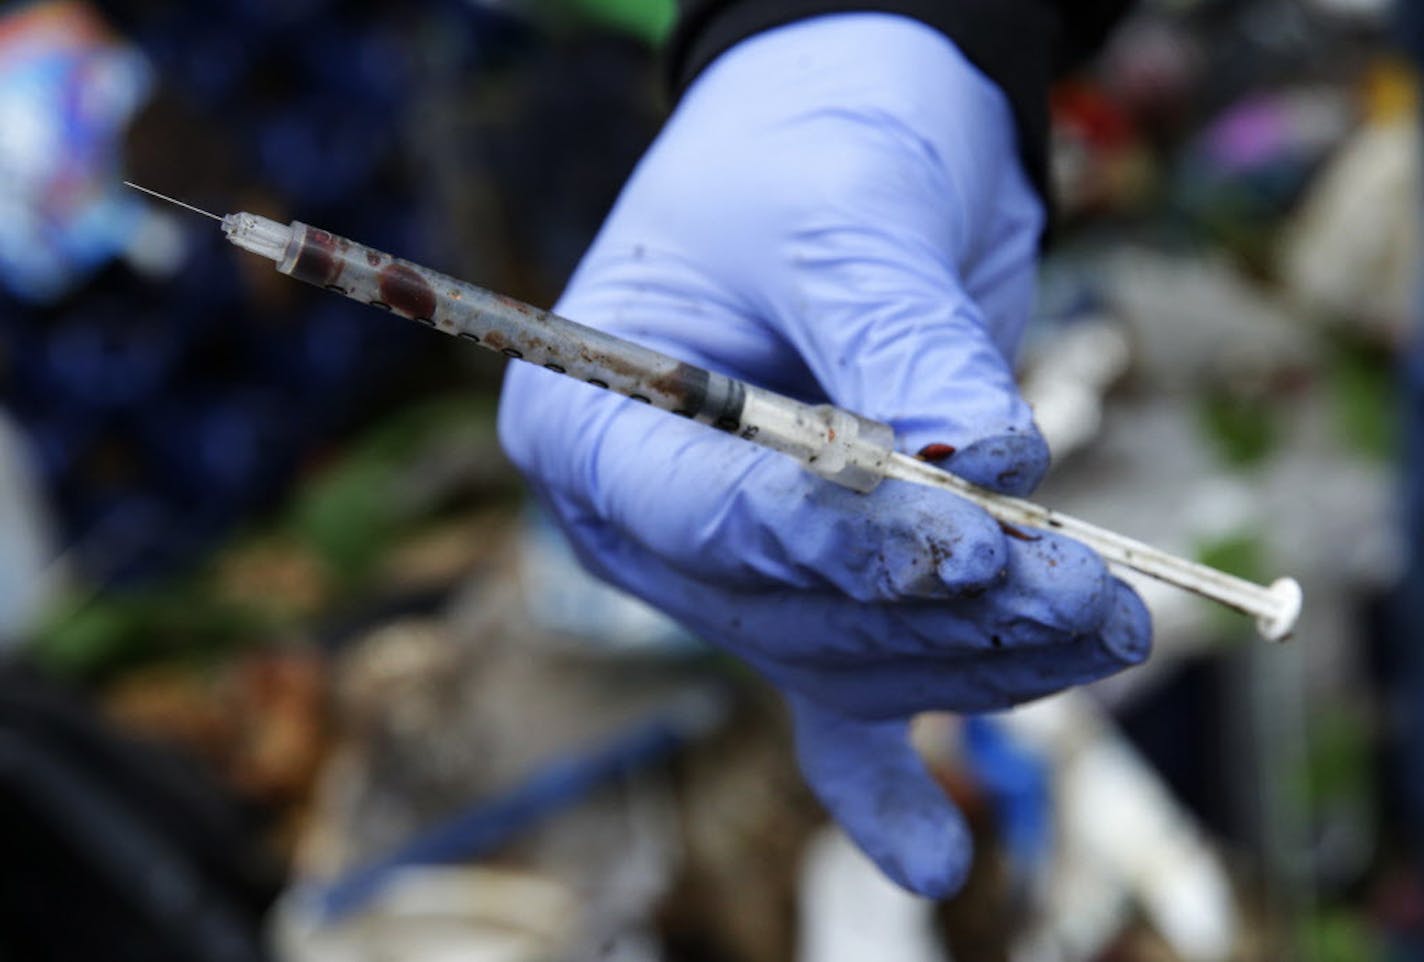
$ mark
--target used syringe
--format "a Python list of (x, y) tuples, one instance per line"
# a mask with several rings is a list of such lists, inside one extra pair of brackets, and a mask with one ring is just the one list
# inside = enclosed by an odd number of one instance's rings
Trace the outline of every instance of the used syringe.
[(675, 358), (296, 221), (287, 226), (247, 211), (221, 217), (125, 181), (134, 188), (219, 221), (232, 244), (274, 261), (280, 272), (498, 352), (712, 426), (797, 459), (812, 473), (865, 493), (887, 478), (945, 489), (975, 503), (1004, 524), (1054, 530), (1086, 544), (1111, 563), (1166, 582), (1254, 617), (1259, 633), (1270, 642), (1289, 638), (1301, 611), (1302, 593), (1296, 580), (1282, 577), (1267, 587), (1185, 559), (1027, 501), (983, 489), (912, 456), (894, 451), (894, 431), (887, 425), (830, 405), (809, 405)]

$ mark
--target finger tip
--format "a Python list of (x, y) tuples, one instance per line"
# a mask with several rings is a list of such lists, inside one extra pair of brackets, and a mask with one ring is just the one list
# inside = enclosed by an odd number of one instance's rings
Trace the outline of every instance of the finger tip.
[(908, 891), (927, 898), (944, 898), (959, 890), (967, 876), (972, 857), (972, 839), (963, 818), (908, 741), (906, 722), (865, 723), (827, 712), (802, 697), (792, 698), (799, 764), (814, 792), (858, 847), (891, 880)]
[(1152, 646), (1152, 623), (1150, 613), (1138, 593), (1123, 582), (1115, 580), (1112, 607), (1100, 637), (1104, 648), (1125, 667), (1141, 664), (1149, 657)]
[(921, 784), (902, 786), (891, 792), (893, 799), (881, 795), (876, 818), (858, 821), (850, 827), (865, 847), (866, 851), (890, 878), (903, 888), (922, 897), (940, 899), (952, 896), (963, 886), (972, 864), (973, 844), (966, 823), (937, 785), (927, 781)]
[(1039, 533), (1030, 541), (1014, 541), (1011, 575), (1018, 590), (1018, 603), (1027, 619), (1070, 637), (1089, 637), (1099, 634), (1114, 613), (1115, 581), (1098, 554), (1080, 542), (1048, 533)]
[(943, 838), (936, 840), (921, 840), (921, 844), (908, 848), (901, 858), (883, 864), (887, 872), (901, 887), (921, 897), (937, 900), (947, 899), (958, 893), (966, 882), (972, 859), (972, 847), (967, 835), (961, 832), (945, 833)]
[(1036, 487), (1048, 470), (1050, 454), (1046, 443), (1035, 427), (987, 436), (960, 448), (944, 465), (959, 476), (983, 487), (1015, 496), (1027, 495)]

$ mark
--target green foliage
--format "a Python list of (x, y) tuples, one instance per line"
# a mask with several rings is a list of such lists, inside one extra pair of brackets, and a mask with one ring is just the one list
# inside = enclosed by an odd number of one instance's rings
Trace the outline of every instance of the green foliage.
[(1358, 712), (1337, 704), (1313, 711), (1310, 726), (1310, 746), (1303, 775), (1303, 791), (1314, 809), (1327, 802), (1340, 801), (1364, 802), (1371, 790), (1373, 778), (1371, 770), (1371, 732), (1366, 719)]
[(1309, 951), (1308, 957), (1316, 962), (1384, 962), (1387, 956), (1383, 945), (1372, 931), (1368, 921), (1355, 913), (1341, 908), (1327, 908), (1308, 916), (1300, 922), (1299, 944)]
[(1202, 563), (1240, 577), (1259, 582), (1266, 580), (1264, 576), (1265, 566), (1260, 535), (1253, 531), (1239, 530), (1222, 537), (1199, 544), (1196, 559)]
[(1266, 398), (1244, 395), (1219, 389), (1203, 395), (1198, 402), (1198, 423), (1204, 435), (1227, 464), (1237, 467), (1249, 467), (1263, 462), (1275, 448), (1278, 441), (1278, 432), (1274, 415)]
[(1367, 345), (1342, 341), (1332, 345), (1329, 354), (1329, 382), (1333, 404), (1336, 429), (1347, 447), (1365, 456), (1383, 461), (1392, 460), (1397, 453), (1399, 440), (1399, 396), (1391, 360), (1386, 353)]
[(399, 519), (388, 497), (391, 466), (379, 460), (354, 459), (331, 467), (301, 493), (291, 513), (290, 522), (300, 541), (309, 547), (340, 582), (348, 584), (358, 581), (369, 572), (394, 539), (399, 529)]
[(666, 38), (671, 29), (676, 13), (675, 0), (570, 0), (573, 7), (586, 16), (635, 35), (652, 46), (660, 45)]
[(400, 496), (402, 482), (418, 463), (422, 453), (435, 442), (490, 446), (494, 411), (489, 401), (459, 395), (411, 407), (387, 419), (346, 451), (341, 460), (308, 481), (299, 493), (285, 524), (299, 541), (307, 545), (344, 586), (353, 586), (365, 579), (402, 534), (418, 521), (424, 505), (412, 504)]
[[(1195, 554), (1198, 562), (1240, 577), (1260, 583), (1268, 580), (1265, 576), (1266, 567), (1263, 546), (1259, 534), (1253, 531), (1242, 530), (1199, 544)], [(1249, 626), (1245, 615), (1217, 605), (1211, 605), (1218, 634), (1223, 638), (1248, 638), (1255, 630)]]
[[(492, 450), (493, 403), (487, 399), (462, 395), (403, 408), (344, 450), (340, 459), (303, 481), (286, 513), (236, 541), (237, 547), (269, 538), (310, 554), (335, 584), (338, 599), (367, 589), (370, 576), (400, 539), (426, 521), (438, 506), (410, 494), (411, 482), (432, 449)], [(211, 560), (178, 578), (137, 591), (61, 599), (32, 641), (31, 652), (48, 669), (72, 678), (96, 681), (128, 666), (176, 658), (210, 658), (292, 628), (294, 615), (260, 597), (238, 601), (225, 593), (218, 565)]]
[(161, 586), (140, 593), (103, 595), (88, 599), (69, 599), (56, 606), (49, 620), (39, 628), (29, 650), (45, 669), (73, 678), (95, 681), (134, 665), (175, 658), (203, 660), (233, 649), (269, 627), (259, 613), (215, 598), (197, 581)]

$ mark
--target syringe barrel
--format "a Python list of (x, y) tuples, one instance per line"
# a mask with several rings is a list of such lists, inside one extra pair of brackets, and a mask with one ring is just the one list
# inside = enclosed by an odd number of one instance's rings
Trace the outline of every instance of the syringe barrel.
[(698, 420), (794, 457), (817, 474), (856, 490), (869, 491), (878, 483), (893, 448), (893, 432), (887, 425), (826, 405), (812, 406), (673, 358), (651, 349), (294, 220), (291, 238), (276, 268), (282, 273), (421, 323), (517, 360), (535, 364), (682, 416)]

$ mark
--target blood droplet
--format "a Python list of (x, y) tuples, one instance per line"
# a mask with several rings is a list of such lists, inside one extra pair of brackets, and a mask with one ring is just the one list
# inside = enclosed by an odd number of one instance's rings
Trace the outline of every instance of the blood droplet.
[(436, 295), (425, 278), (409, 266), (399, 263), (392, 263), (380, 272), (379, 279), (379, 288), (382, 300), (398, 312), (413, 318), (433, 318), (436, 306)]
[(947, 459), (955, 454), (957, 450), (954, 446), (943, 443), (932, 443), (924, 446), (917, 452), (916, 457), (921, 460), (931, 463), (938, 463)]

